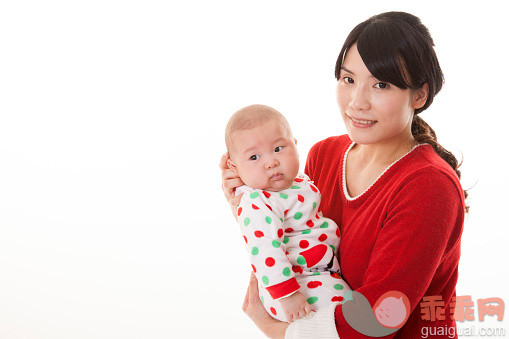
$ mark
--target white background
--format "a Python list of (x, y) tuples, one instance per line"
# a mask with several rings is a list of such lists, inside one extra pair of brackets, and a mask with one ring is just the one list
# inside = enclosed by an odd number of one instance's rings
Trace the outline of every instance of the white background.
[[(237, 109), (256, 102), (271, 105), (287, 116), (298, 140), (302, 170), (309, 147), (325, 137), (346, 133), (335, 100), (334, 63), (344, 40), (355, 24), (386, 10), (403, 10), (418, 15), (431, 31), (446, 79), (445, 87), (422, 117), (432, 125), (443, 145), (464, 158), (462, 184), (470, 189), (471, 212), (465, 224), (457, 294), (478, 298), (501, 297), (508, 303), (508, 181), (507, 159), (508, 90), (506, 10), (502, 2), (434, 1), (233, 1), (88, 1), (2, 1), (0, 5), (0, 338), (258, 338), (263, 337), (241, 311), (250, 268), (240, 235), (220, 188), (219, 158), (225, 150), (223, 136), (227, 119)], [(506, 324), (490, 318), (483, 325), (477, 321), (465, 325), (500, 327)]]

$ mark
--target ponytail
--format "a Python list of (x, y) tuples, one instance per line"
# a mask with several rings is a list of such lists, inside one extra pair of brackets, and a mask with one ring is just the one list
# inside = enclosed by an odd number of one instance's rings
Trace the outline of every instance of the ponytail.
[[(411, 128), (411, 132), (414, 138), (419, 144), (426, 143), (432, 146), (436, 153), (450, 165), (456, 173), (459, 179), (461, 179), (461, 173), (459, 169), (461, 165), (453, 154), (438, 143), (435, 131), (420, 117), (416, 114), (414, 114), (412, 123)], [(464, 198), (466, 199), (468, 195), (467, 191), (464, 189)], [(468, 214), (469, 209), (469, 205), (465, 205), (465, 210)]]

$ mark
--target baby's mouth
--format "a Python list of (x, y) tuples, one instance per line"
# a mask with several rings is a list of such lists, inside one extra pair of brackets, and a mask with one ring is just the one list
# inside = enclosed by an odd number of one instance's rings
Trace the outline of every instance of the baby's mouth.
[(277, 173), (273, 175), (270, 178), (270, 180), (275, 180), (273, 181), (280, 180), (283, 178), (283, 174), (279, 173)]

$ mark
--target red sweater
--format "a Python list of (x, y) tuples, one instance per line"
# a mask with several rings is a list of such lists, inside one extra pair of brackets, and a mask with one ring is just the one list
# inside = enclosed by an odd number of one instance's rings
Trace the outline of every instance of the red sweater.
[[(454, 296), (458, 273), (458, 264), (460, 256), (460, 240), (464, 218), (464, 196), (458, 177), (452, 168), (436, 154), (430, 145), (419, 146), (395, 163), (362, 195), (352, 200), (347, 200), (343, 188), (343, 165), (345, 153), (352, 143), (348, 135), (329, 138), (317, 143), (309, 152), (305, 171), (320, 189), (322, 196), (321, 207), (324, 215), (332, 219), (339, 225), (342, 235), (339, 250), (339, 258), (343, 277), (352, 288), (366, 297), (372, 306), (387, 291), (400, 291), (409, 297), (411, 313), (405, 325), (395, 333), (383, 338), (421, 338), (421, 327), (455, 327), (455, 321), (449, 318), (449, 304)], [(424, 296), (441, 296), (444, 302), (446, 319), (442, 321), (421, 320), (421, 303)], [(336, 308), (336, 325), (340, 338), (371, 338), (360, 334), (348, 325), (344, 318), (341, 305)], [(441, 336), (429, 336), (436, 339)]]

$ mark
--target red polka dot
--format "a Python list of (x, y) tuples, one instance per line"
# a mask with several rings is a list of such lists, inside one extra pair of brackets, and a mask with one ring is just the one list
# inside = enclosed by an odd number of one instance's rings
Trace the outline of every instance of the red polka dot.
[(336, 230), (336, 234), (339, 238), (340, 236), (340, 232), (338, 227)]
[(313, 221), (312, 220), (308, 220), (306, 223), (307, 226), (309, 227), (313, 227), (314, 225)]
[(307, 285), (307, 287), (311, 289), (316, 288), (320, 286), (322, 286), (322, 282), (318, 281), (310, 281)]
[(317, 189), (314, 185), (310, 185), (311, 188), (315, 193), (319, 191)]
[(256, 271), (257, 271), (255, 266), (251, 264), (252, 268), (254, 273), (256, 273)]
[(261, 231), (258, 230), (254, 232), (254, 235), (258, 238), (260, 238), (264, 236), (264, 233)]
[(266, 206), (271, 212), (272, 210), (272, 209), (270, 205), (266, 204)]
[(244, 240), (246, 243), (247, 245), (248, 241), (246, 236), (245, 236), (243, 236)]
[(295, 181), (301, 183), (299, 182), (303, 182), (305, 180), (301, 178), (296, 178)]
[(286, 215), (287, 214), (289, 210), (288, 209), (284, 211), (284, 215)]
[(262, 191), (265, 197), (268, 198), (272, 195), (271, 194), (265, 191)]
[(256, 210), (257, 210), (260, 208), (254, 204), (252, 204), (252, 208)]
[(283, 237), (284, 231), (282, 229), (278, 229), (277, 234), (279, 238)]
[(240, 216), (242, 212), (242, 207), (239, 207), (237, 213), (238, 211), (238, 216)]
[(342, 296), (334, 296), (331, 300), (332, 302), (336, 302), (336, 301), (340, 302), (344, 299), (343, 298)]
[(300, 202), (304, 202), (305, 199), (304, 198), (302, 195), (298, 195), (298, 201)]
[(320, 215), (319, 217), (318, 213), (315, 215), (316, 219), (320, 219)]
[(309, 246), (309, 242), (306, 240), (301, 240), (299, 243), (300, 248), (307, 248)]
[(275, 262), (274, 258), (270, 257), (268, 257), (267, 259), (266, 257), (265, 264), (269, 267), (270, 267), (274, 266)]
[(293, 272), (302, 274), (303, 272), (303, 271), (302, 267), (298, 266), (292, 266), (292, 270)]
[(321, 234), (323, 235), (320, 235), (318, 239), (320, 240), (318, 241), (322, 241), (322, 242), (326, 240), (327, 239), (327, 235), (325, 234)]
[(273, 315), (277, 315), (277, 313), (274, 307), (271, 307), (270, 310)]
[(290, 233), (294, 231), (292, 228), (286, 228), (284, 232), (286, 233)]

